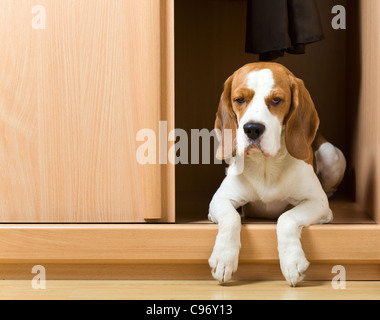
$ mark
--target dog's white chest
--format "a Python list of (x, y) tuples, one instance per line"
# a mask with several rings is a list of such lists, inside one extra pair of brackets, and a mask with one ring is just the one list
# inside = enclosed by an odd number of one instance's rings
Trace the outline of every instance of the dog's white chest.
[(287, 197), (284, 191), (284, 184), (286, 181), (283, 177), (287, 175), (287, 169), (283, 164), (288, 162), (284, 159), (278, 161), (274, 159), (269, 160), (265, 159), (260, 159), (257, 161), (247, 161), (245, 165), (244, 175), (254, 190), (260, 200), (265, 203), (285, 200)]
[(298, 202), (294, 199), (299, 199), (298, 194), (302, 192), (302, 181), (308, 180), (310, 176), (315, 176), (314, 172), (311, 166), (302, 161), (295, 159), (286, 153), (275, 158), (268, 159), (257, 154), (245, 163), (244, 175), (256, 195), (255, 199), (258, 199), (266, 205), (269, 209), (268, 204), (277, 204), (273, 207), (283, 207), (287, 204), (296, 205)]

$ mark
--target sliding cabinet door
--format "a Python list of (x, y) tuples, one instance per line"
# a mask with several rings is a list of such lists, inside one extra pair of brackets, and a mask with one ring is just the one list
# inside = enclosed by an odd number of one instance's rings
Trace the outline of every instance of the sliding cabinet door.
[(0, 211), (0, 222), (69, 222), (110, 223), (117, 222), (174, 221), (174, 200), (173, 167), (168, 165), (150, 164), (138, 164), (136, 152), (142, 142), (136, 141), (137, 132), (145, 128), (159, 133), (159, 120), (168, 120), (168, 131), (173, 127), (173, 11), (173, 0), (38, 0), (0, 0)]

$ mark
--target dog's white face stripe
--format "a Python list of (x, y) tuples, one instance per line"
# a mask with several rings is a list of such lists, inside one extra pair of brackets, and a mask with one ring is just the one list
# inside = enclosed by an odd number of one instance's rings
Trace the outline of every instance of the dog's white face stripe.
[(269, 69), (261, 69), (263, 70), (254, 71), (248, 74), (247, 79), (247, 87), (255, 91), (256, 95), (259, 95), (264, 97), (270, 94), (270, 93), (273, 89), (274, 85), (274, 80), (272, 71)]
[(258, 71), (254, 71), (248, 74), (246, 81), (247, 87), (255, 92), (254, 97), (248, 106), (246, 111), (241, 120), (240, 118), (237, 139), (237, 151), (241, 157), (252, 142), (249, 139), (244, 132), (244, 125), (250, 122), (263, 124), (266, 129), (260, 140), (260, 147), (263, 153), (267, 156), (274, 156), (279, 151), (281, 143), (281, 137), (282, 127), (278, 118), (271, 114), (265, 101), (266, 97), (270, 94), (274, 87), (275, 82), (272, 71), (269, 69), (263, 69)]

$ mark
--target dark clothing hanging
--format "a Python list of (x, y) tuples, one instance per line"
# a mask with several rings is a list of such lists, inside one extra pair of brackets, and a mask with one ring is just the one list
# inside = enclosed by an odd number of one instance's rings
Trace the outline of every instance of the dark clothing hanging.
[(249, 53), (260, 54), (259, 59), (263, 61), (273, 60), (280, 56), (283, 56), (285, 51), (294, 54), (301, 54), (305, 53), (305, 44), (315, 42), (323, 39), (323, 33), (319, 15), (315, 0), (248, 0), (247, 15), (246, 52)]

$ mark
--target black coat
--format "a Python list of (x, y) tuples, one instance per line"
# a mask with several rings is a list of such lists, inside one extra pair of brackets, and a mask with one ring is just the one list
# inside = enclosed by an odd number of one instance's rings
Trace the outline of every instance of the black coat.
[(318, 11), (316, 4), (314, 0), (248, 0), (247, 15), (246, 52), (260, 55), (260, 60), (266, 61), (271, 60), (283, 55), (285, 51), (295, 54), (300, 54), (305, 53), (305, 44), (315, 42), (323, 39), (323, 34)]

